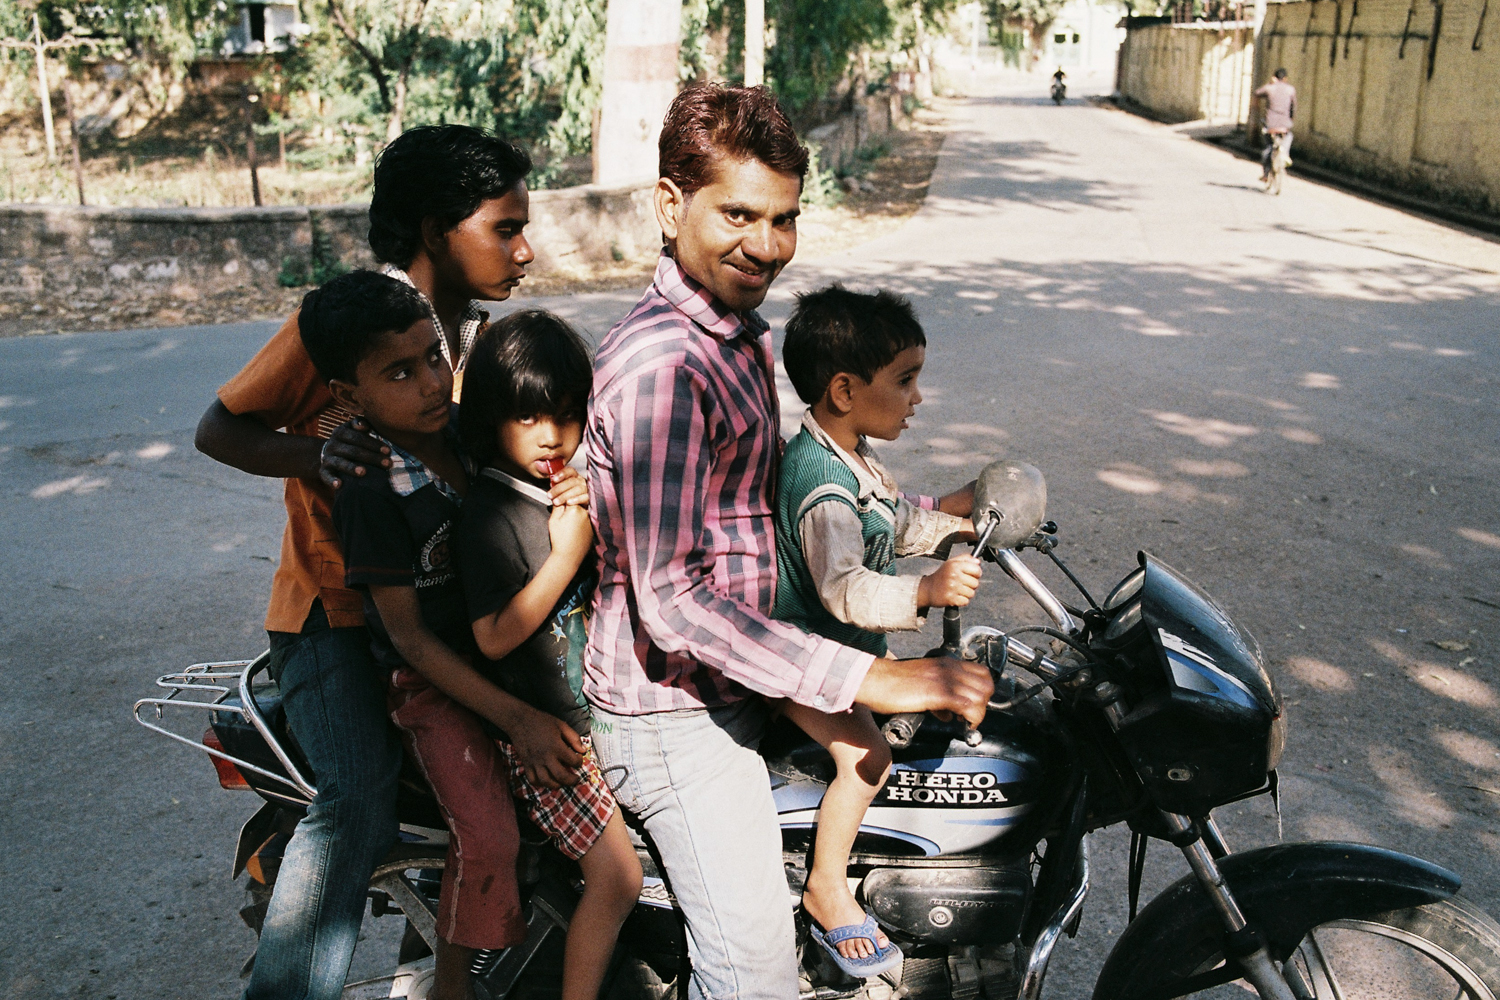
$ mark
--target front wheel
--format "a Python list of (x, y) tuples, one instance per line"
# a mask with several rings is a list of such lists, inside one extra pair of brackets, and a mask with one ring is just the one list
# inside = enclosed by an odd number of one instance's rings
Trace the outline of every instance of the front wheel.
[[(1282, 968), (1289, 986), (1298, 1000), (1497, 1000), (1500, 996), (1500, 925), (1477, 907), (1459, 896), (1429, 904), (1355, 919), (1338, 919), (1313, 927)], [(1181, 994), (1207, 1000), (1246, 1000), (1244, 980), (1200, 992)], [(1194, 975), (1207, 974), (1224, 965), (1223, 955), (1215, 955), (1194, 969)]]
[(1338, 920), (1313, 928), (1286, 964), (1287, 979), (1293, 990), (1315, 1000), (1363, 1000), (1367, 998), (1450, 998), (1456, 1000), (1495, 1000), (1500, 994), (1500, 924), (1460, 896), (1430, 904), (1359, 919)]

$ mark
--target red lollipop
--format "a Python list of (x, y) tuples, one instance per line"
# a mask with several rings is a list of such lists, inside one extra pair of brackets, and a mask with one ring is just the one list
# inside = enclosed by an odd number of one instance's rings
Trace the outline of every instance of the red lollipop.
[(560, 457), (554, 457), (543, 460), (542, 464), (546, 469), (549, 479), (554, 480), (559, 476), (566, 467), (566, 463), (564, 459)]

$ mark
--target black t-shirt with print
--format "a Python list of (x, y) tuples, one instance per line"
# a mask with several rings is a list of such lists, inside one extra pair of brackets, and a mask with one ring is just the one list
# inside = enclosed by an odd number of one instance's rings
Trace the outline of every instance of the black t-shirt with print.
[[(470, 622), (503, 609), (533, 579), (551, 553), (549, 529), (550, 507), (540, 497), (529, 496), (508, 483), (492, 479), (488, 469), (472, 479), (455, 540)], [(597, 579), (592, 557), (586, 559), (540, 628), (507, 656), (486, 668), (492, 680), (509, 693), (571, 725), (581, 735), (588, 735), (590, 715), (582, 693), (582, 656), (586, 641), (586, 612)]]
[(406, 664), (394, 647), (369, 593), (370, 586), (414, 586), (425, 625), (442, 641), (461, 656), (476, 649), (466, 610), (462, 586), (453, 559), (451, 537), (460, 512), (459, 501), (432, 480), (404, 495), (392, 485), (393, 476), (377, 474), (345, 478), (345, 485), (337, 492), (332, 509), (333, 520), (345, 556), (345, 585), (363, 593), (366, 620), (372, 635), (372, 649), (378, 665), (393, 670)]

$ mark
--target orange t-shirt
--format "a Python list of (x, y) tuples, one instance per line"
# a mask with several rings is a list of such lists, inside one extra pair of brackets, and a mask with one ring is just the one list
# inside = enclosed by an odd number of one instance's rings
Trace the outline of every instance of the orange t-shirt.
[[(344, 586), (344, 561), (331, 518), (333, 490), (317, 478), (285, 480), (285, 502), (288, 518), (264, 627), (271, 631), (300, 633), (314, 599), (320, 597), (332, 628), (364, 625), (362, 596)], [(270, 428), (293, 434), (325, 439), (353, 415), (336, 404), (302, 344), (295, 312), (248, 364), (217, 392), (220, 400), (231, 413), (251, 416)]]

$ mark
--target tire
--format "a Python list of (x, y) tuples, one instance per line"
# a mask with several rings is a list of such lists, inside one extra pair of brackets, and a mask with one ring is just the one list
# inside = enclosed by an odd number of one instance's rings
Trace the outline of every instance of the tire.
[[(1500, 923), (1460, 896), (1430, 904), (1356, 919), (1335, 920), (1314, 928), (1286, 963), (1287, 977), (1295, 995), (1310, 1000), (1500, 1000)], [(1244, 988), (1231, 984), (1189, 995), (1206, 1000), (1246, 1000)], [(1203, 963), (1197, 971), (1206, 973), (1223, 961), (1220, 955)]]

